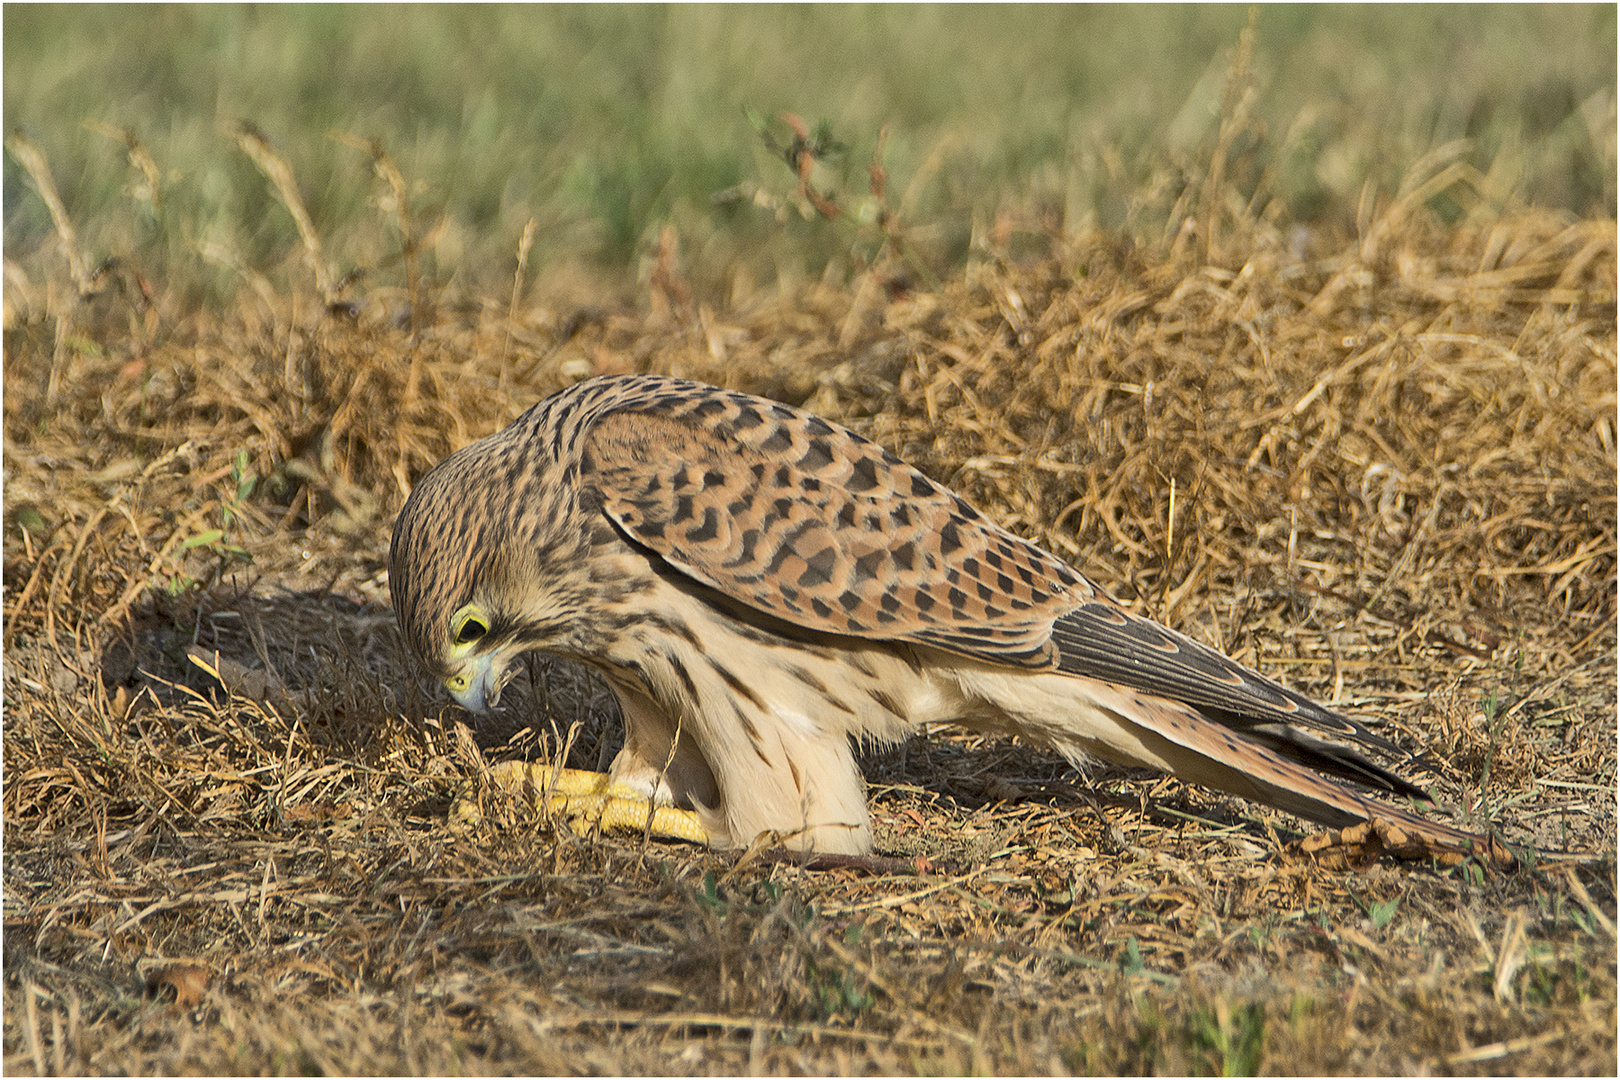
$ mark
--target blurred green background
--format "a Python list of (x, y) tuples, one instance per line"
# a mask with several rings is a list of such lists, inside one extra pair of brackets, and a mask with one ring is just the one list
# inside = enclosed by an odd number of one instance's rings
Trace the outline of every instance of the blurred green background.
[[(4, 123), (41, 147), (89, 257), (125, 256), (168, 286), (228, 297), (235, 275), (198, 257), (198, 243), (221, 244), (271, 279), (299, 273), (297, 232), (266, 179), (235, 145), (236, 122), (252, 121), (287, 159), (338, 271), (375, 265), (399, 245), (366, 154), (329, 137), (333, 128), (380, 140), (408, 180), (419, 232), (443, 220), (443, 234), (422, 268), (437, 281), (492, 296), (507, 288), (526, 219), (538, 220), (531, 269), (574, 265), (633, 282), (666, 222), (675, 225), (696, 288), (718, 291), (739, 265), (761, 283), (848, 271), (851, 232), (804, 219), (793, 203), (794, 179), (744, 115), (794, 111), (848, 147), (821, 164), (819, 181), (859, 212), (877, 132), (887, 124), (890, 206), (902, 209), (919, 249), (940, 273), (965, 259), (973, 236), (1003, 211), (1069, 233), (1090, 226), (1151, 232), (1186, 174), (1205, 167), (1214, 144), (1229, 65), (1250, 11), (1245, 7), (1008, 6), (780, 7), (98, 6), (4, 5)], [(1491, 197), (1557, 207), (1579, 216), (1615, 213), (1615, 6), (1260, 7), (1253, 56), (1255, 126), (1237, 152), (1238, 184), (1261, 182), (1277, 220), (1350, 229), (1365, 182), (1391, 194), (1414, 161), (1443, 142), (1470, 139), (1465, 158), (1491, 178)], [(3, 171), (6, 255), (36, 276), (53, 240), (49, 215), (12, 154)], [(131, 130), (160, 167), (160, 203), (115, 139), (84, 126), (87, 119)]]

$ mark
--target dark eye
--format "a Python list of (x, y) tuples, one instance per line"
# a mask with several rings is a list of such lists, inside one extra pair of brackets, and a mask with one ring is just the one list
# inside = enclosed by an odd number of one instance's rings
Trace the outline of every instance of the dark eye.
[(468, 618), (461, 625), (457, 631), (455, 640), (457, 644), (467, 644), (483, 637), (488, 631), (487, 625), (475, 618)]

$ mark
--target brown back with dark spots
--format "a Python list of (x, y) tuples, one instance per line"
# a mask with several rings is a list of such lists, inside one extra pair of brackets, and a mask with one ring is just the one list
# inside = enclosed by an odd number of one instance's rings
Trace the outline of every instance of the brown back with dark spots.
[(583, 443), (581, 481), (601, 493), (603, 510), (636, 540), (700, 581), (782, 619), (817, 630), (866, 638), (911, 640), (1002, 663), (1041, 668), (1053, 664), (1052, 622), (1081, 603), (1104, 599), (1083, 577), (1047, 553), (984, 519), (962, 500), (868, 439), (806, 413), (739, 394), (688, 383), (690, 390), (653, 401), (627, 401), (594, 421)]

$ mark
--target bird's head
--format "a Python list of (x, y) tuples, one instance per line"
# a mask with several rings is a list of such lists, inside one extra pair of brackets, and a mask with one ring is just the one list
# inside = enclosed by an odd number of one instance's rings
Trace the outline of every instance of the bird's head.
[(443, 682), (458, 703), (474, 713), (484, 713), (497, 704), (521, 654), (540, 645), (530, 609), (535, 592), (535, 547), (539, 543), (530, 520), (533, 499), (514, 489), (510, 440), (504, 433), (468, 446), (443, 462), (419, 481), (396, 521), (389, 553), (390, 595), (403, 636), (420, 660)]

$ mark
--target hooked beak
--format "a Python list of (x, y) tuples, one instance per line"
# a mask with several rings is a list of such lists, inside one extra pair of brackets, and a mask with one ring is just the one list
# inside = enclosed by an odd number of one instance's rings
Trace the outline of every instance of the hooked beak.
[[(481, 715), (487, 714), (499, 701), (501, 692), (510, 675), (503, 667), (496, 668), (494, 654), (486, 654), (472, 660), (459, 678), (447, 680), (446, 685), (457, 703), (470, 712)], [(463, 687), (458, 690), (455, 683), (465, 679)]]

